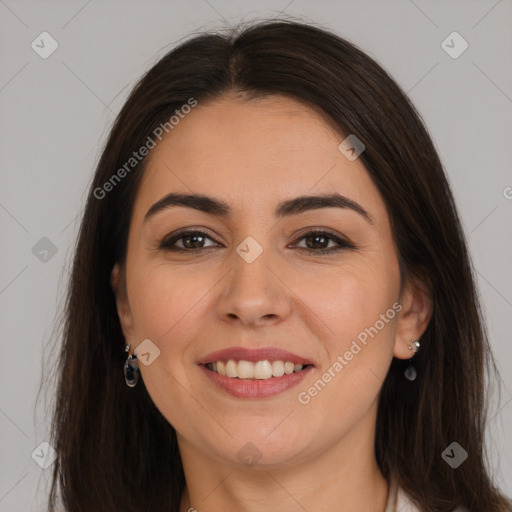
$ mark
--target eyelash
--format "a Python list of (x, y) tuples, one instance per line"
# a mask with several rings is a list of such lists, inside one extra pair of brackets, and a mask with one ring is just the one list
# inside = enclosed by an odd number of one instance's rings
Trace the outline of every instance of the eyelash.
[[(323, 236), (339, 244), (339, 247), (324, 249), (310, 249), (303, 247), (298, 247), (298, 249), (312, 255), (320, 255), (328, 253), (336, 253), (341, 250), (346, 249), (358, 249), (354, 244), (327, 231), (311, 229), (299, 237), (297, 241), (313, 236)], [(186, 236), (195, 235), (200, 235), (209, 239), (217, 243), (208, 233), (200, 230), (191, 230), (187, 231), (183, 231), (168, 239), (164, 239), (160, 244), (158, 248), (166, 251), (186, 253), (195, 253), (210, 249), (208, 247), (193, 249), (186, 249), (174, 246), (172, 245)]]

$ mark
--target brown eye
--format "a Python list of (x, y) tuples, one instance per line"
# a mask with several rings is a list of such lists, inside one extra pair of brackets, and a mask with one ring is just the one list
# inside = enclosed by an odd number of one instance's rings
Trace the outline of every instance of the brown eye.
[[(337, 252), (342, 249), (356, 249), (355, 245), (327, 231), (315, 231), (313, 230), (308, 232), (297, 240), (305, 240), (306, 247), (302, 247), (298, 246), (298, 248), (307, 252), (310, 254), (320, 254)], [(327, 247), (331, 241), (335, 243), (334, 247)]]
[[(190, 252), (195, 252), (213, 246), (205, 246), (204, 244), (207, 239), (215, 242), (215, 245), (218, 245), (208, 234), (202, 231), (195, 230), (193, 231), (184, 231), (164, 240), (159, 246), (159, 248), (169, 251)], [(176, 245), (177, 243), (181, 243), (181, 245)]]

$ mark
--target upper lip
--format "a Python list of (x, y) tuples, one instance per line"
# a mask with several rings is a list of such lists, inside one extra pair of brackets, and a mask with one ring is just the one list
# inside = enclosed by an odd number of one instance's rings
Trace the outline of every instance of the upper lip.
[(294, 353), (275, 347), (252, 348), (238, 347), (231, 347), (225, 349), (219, 350), (211, 353), (199, 360), (197, 364), (206, 364), (221, 361), (226, 361), (231, 359), (236, 360), (244, 360), (252, 362), (256, 362), (266, 360), (281, 360), (285, 362), (289, 361), (295, 364), (310, 365), (314, 365), (311, 361)]

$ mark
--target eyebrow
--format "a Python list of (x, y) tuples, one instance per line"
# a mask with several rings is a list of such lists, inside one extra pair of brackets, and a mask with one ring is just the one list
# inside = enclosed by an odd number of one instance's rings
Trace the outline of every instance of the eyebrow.
[[(352, 210), (364, 217), (366, 221), (373, 225), (374, 221), (368, 212), (358, 203), (338, 193), (331, 193), (333, 194), (302, 196), (286, 200), (278, 204), (275, 211), (276, 217), (281, 218), (323, 208), (340, 208)], [(151, 206), (145, 215), (144, 222), (158, 213), (169, 208), (177, 206), (189, 208), (217, 216), (223, 217), (227, 217), (231, 215), (232, 211), (231, 207), (224, 201), (216, 198), (200, 194), (189, 194), (169, 193)]]

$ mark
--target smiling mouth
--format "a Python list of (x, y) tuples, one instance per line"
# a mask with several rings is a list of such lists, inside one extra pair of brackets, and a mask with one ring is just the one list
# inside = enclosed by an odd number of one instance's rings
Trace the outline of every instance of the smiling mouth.
[(204, 364), (204, 366), (209, 370), (223, 376), (234, 379), (253, 380), (267, 380), (269, 379), (300, 372), (312, 365), (295, 364), (291, 361), (277, 360), (269, 360), (267, 359), (255, 362), (244, 360), (238, 360), (230, 359), (226, 361), (218, 361)]

